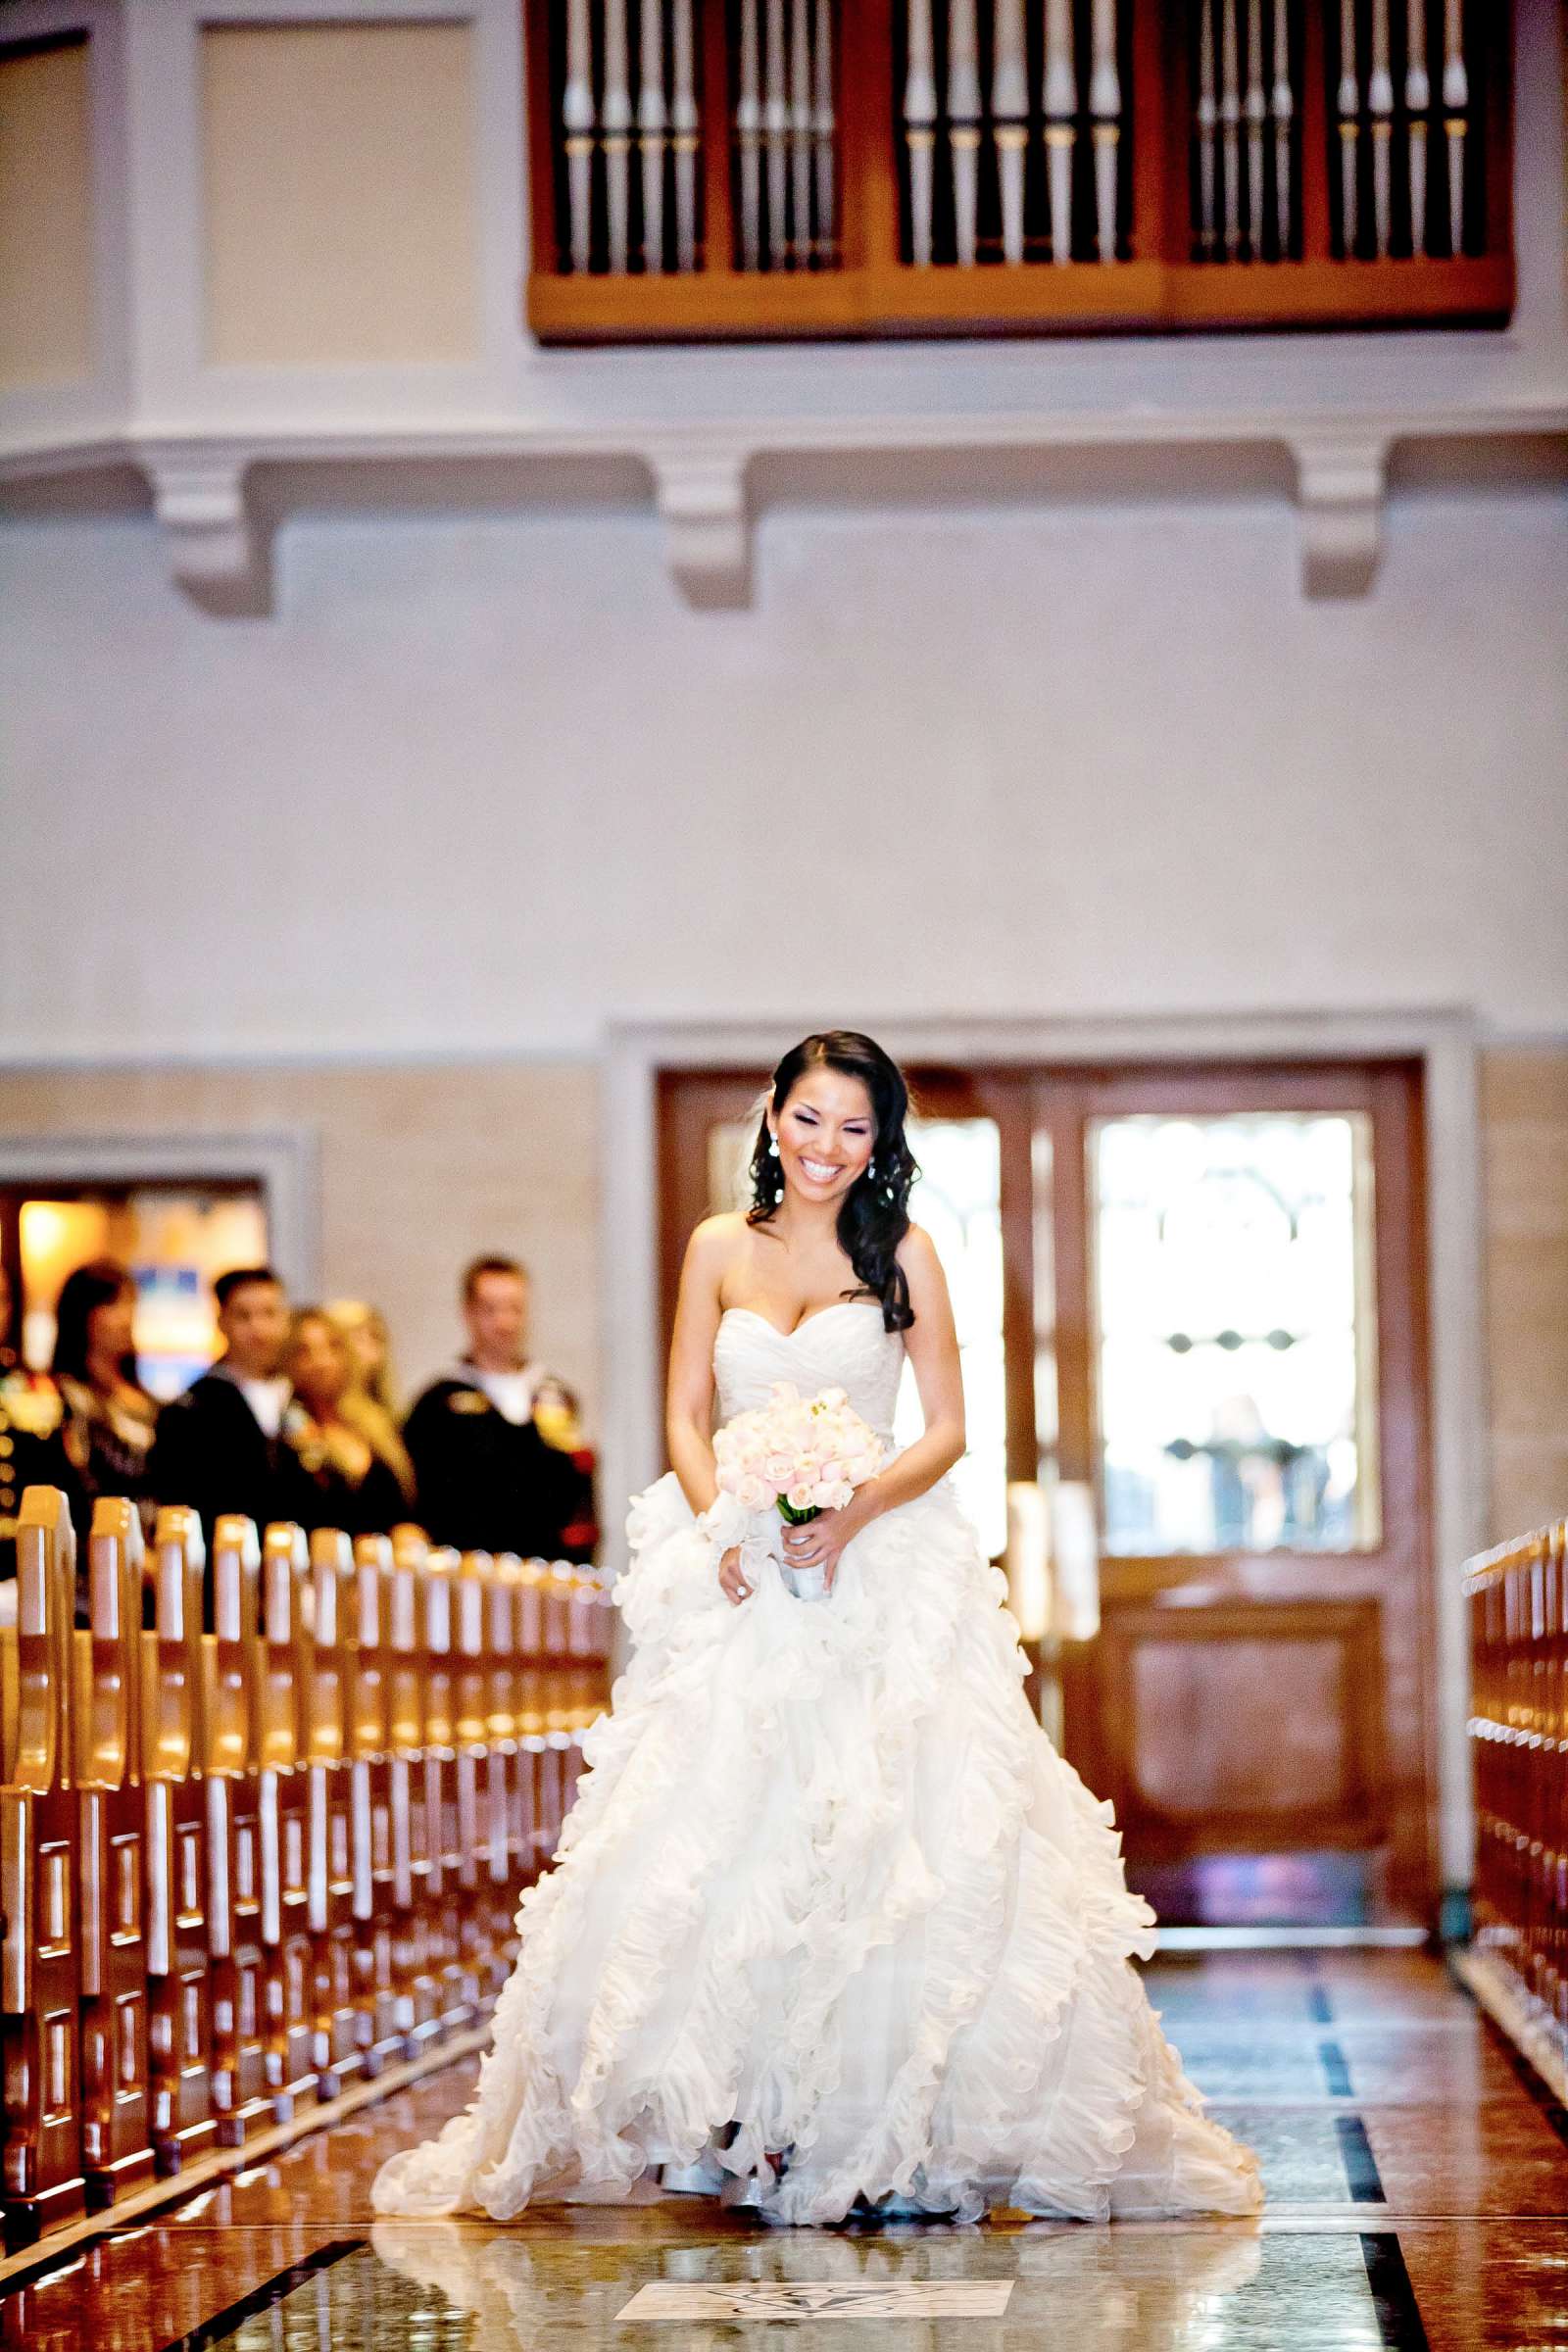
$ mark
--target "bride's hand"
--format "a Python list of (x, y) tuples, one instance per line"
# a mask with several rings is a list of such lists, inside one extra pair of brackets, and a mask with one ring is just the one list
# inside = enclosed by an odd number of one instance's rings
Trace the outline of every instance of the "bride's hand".
[(828, 1510), (804, 1525), (784, 1529), (783, 1554), (787, 1566), (819, 1568), (823, 1571), (825, 1592), (831, 1592), (843, 1549), (859, 1530), (860, 1522), (852, 1504), (841, 1509)]
[(750, 1595), (751, 1588), (744, 1577), (739, 1546), (732, 1546), (723, 1553), (719, 1564), (718, 1579), (721, 1589), (732, 1604), (737, 1605)]

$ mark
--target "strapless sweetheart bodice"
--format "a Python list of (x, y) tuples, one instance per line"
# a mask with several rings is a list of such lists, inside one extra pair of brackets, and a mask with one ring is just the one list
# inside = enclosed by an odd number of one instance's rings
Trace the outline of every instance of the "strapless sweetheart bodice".
[(755, 1309), (733, 1307), (723, 1310), (715, 1338), (713, 1362), (719, 1423), (728, 1423), (736, 1414), (763, 1405), (774, 1383), (789, 1381), (807, 1397), (834, 1385), (844, 1390), (854, 1410), (887, 1443), (891, 1443), (894, 1412), (905, 1355), (903, 1334), (884, 1330), (880, 1302), (870, 1299), (841, 1300), (807, 1317), (792, 1333), (783, 1331)]

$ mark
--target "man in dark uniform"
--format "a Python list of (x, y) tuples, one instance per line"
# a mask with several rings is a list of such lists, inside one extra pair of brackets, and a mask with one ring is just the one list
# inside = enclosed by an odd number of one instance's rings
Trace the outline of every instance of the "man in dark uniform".
[(416, 1472), (418, 1516), (433, 1542), (458, 1547), (586, 1562), (596, 1542), (592, 1455), (583, 1445), (570, 1393), (527, 1356), (528, 1277), (513, 1258), (488, 1256), (475, 1260), (464, 1277), (462, 1300), (468, 1345), (458, 1364), (419, 1395), (408, 1417), (403, 1436)]
[(184, 1504), (199, 1512), (210, 1549), (216, 1518), (224, 1513), (247, 1514), (262, 1531), (270, 1520), (308, 1520), (313, 1491), (284, 1428), (291, 1389), (280, 1368), (290, 1330), (284, 1286), (269, 1266), (230, 1270), (214, 1286), (224, 1351), (211, 1370), (163, 1409), (149, 1461), (147, 1484), (160, 1504)]

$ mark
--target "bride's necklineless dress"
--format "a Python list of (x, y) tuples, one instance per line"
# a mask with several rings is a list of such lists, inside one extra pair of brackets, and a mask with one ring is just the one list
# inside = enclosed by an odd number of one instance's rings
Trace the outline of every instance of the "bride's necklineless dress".
[[(1254, 2211), (1261, 2200), (1255, 2158), (1202, 2114), (1129, 1961), (1153, 1949), (1153, 1915), (1125, 1886), (1110, 1806), (1097, 1802), (1041, 1730), (1020, 1689), (1027, 1667), (1001, 1575), (984, 1557), (946, 1482), (879, 1518), (847, 1547), (827, 1602), (795, 1600), (769, 1560), (751, 1598), (734, 1607), (673, 1473), (632, 1502), (629, 1566), (614, 1590), (636, 1648), (608, 1712), (585, 1737), (586, 1770), (551, 1870), (520, 1898), (520, 1957), (499, 1999), (474, 2101), (433, 2140), (390, 2158), (373, 2184), (377, 2211), (422, 2217), (470, 2210), (506, 2220), (535, 2197), (622, 2194), (651, 2165), (708, 2163), (759, 2179), (760, 2211), (785, 2224), (840, 2221), (858, 2199), (977, 2220), (991, 2204), (1069, 2217)], [(726, 1309), (713, 1346), (720, 1421), (765, 1401), (771, 1383), (792, 1379), (805, 1395), (835, 1384), (888, 1444), (905, 1347), (872, 1300), (837, 1301), (786, 1333), (755, 1309)]]

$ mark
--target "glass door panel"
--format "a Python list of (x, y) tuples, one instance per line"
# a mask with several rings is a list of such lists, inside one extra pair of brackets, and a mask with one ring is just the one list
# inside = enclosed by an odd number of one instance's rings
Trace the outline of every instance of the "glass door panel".
[[(963, 1381), (968, 1450), (952, 1474), (961, 1507), (976, 1526), (989, 1557), (1000, 1558), (1006, 1543), (1007, 1424), (1001, 1200), (1001, 1139), (997, 1122), (987, 1117), (909, 1120), (907, 1136), (921, 1171), (910, 1194), (910, 1217), (931, 1236), (947, 1278), (954, 1308)], [(897, 1442), (906, 1446), (921, 1434), (923, 1422), (912, 1366), (906, 1361), (894, 1423)]]
[(1147, 1114), (1090, 1120), (1088, 1138), (1100, 1461), (1105, 1553), (1138, 1557), (1292, 1549), (1339, 1551), (1375, 1547), (1381, 1539), (1377, 1470), (1371, 1120), (1363, 1111), (1337, 1115), (1250, 1112), (1206, 1118)]

